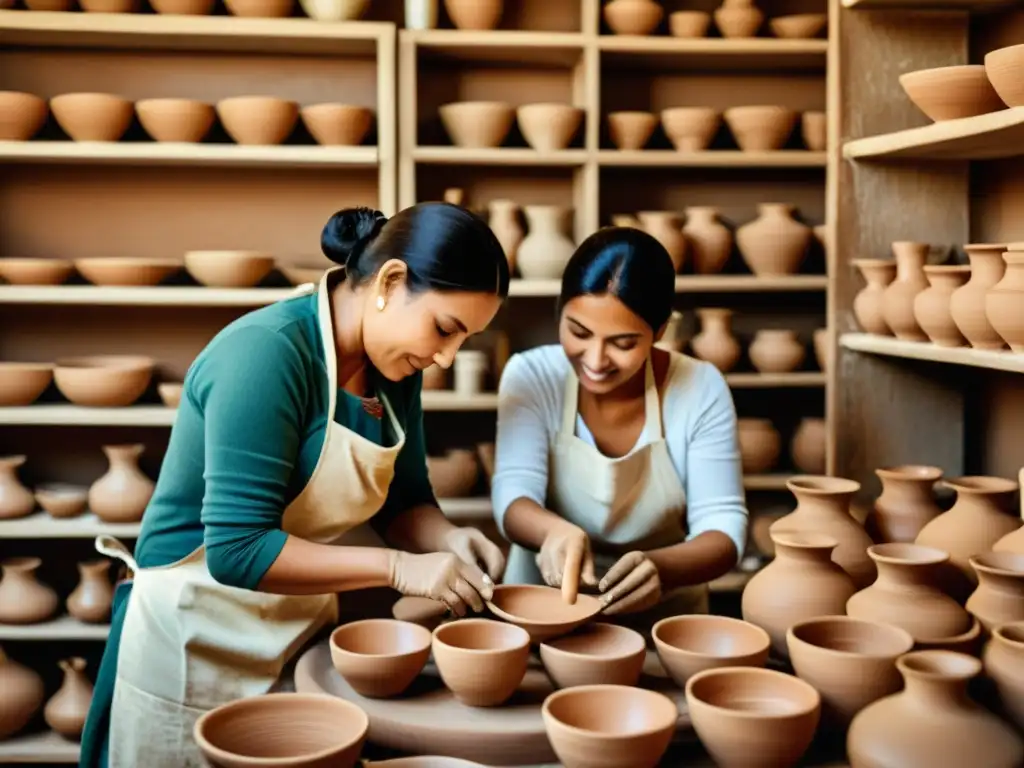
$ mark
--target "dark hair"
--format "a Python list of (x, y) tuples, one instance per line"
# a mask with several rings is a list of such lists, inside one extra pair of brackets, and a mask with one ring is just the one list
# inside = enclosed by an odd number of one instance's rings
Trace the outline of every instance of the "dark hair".
[(675, 268), (667, 250), (657, 239), (643, 231), (632, 227), (605, 227), (584, 239), (570, 259), (563, 273), (561, 293), (558, 304), (559, 315), (567, 303), (578, 296), (609, 294), (616, 297), (656, 332), (668, 321), (675, 301)]
[(378, 211), (362, 207), (337, 211), (324, 226), (321, 237), (322, 251), (328, 259), (345, 267), (345, 279), (357, 286), (368, 281), (388, 259), (400, 259), (408, 267), (407, 286), (411, 292), (426, 290), (481, 292), (495, 294), (504, 299), (508, 295), (510, 278), (509, 265), (500, 242), (482, 219), (465, 209), (448, 203), (432, 202), (418, 204), (401, 211), (389, 219)]

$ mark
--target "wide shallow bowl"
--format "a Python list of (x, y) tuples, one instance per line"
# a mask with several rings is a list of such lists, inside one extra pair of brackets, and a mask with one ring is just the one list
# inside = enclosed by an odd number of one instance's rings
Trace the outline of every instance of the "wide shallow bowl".
[(209, 287), (225, 287), (238, 288), (253, 287), (266, 277), (274, 267), (274, 260), (272, 256), (263, 252), (238, 250), (217, 250), (215, 251), (191, 251), (186, 253), (184, 257), (185, 266), (190, 275), (199, 282)]
[(990, 51), (984, 58), (984, 65), (988, 79), (994, 89), (1003, 102), (1010, 107), (1024, 106), (1024, 44), (1019, 44)]
[(485, 765), (478, 763), (453, 757), (432, 755), (425, 756), (404, 757), (381, 761), (364, 761), (363, 768), (488, 768)]
[(241, 96), (220, 100), (216, 106), (216, 112), (225, 130), (234, 141), (242, 145), (279, 145), (291, 134), (298, 120), (299, 108), (296, 102), (278, 98), (262, 96)]
[(1002, 110), (1006, 107), (990, 83), (984, 65), (958, 65), (914, 71), (899, 76), (899, 83), (911, 101), (927, 116), (934, 121), (940, 121), (970, 117)]
[(93, 257), (74, 260), (74, 265), (78, 272), (89, 281), (100, 286), (154, 286), (182, 268), (181, 259), (148, 258), (140, 257)]
[(706, 150), (719, 130), (721, 123), (721, 115), (716, 109), (709, 107), (676, 107), (662, 110), (660, 117), (663, 130), (678, 151), (694, 152)]
[(176, 408), (180, 405), (180, 401), (183, 393), (183, 383), (179, 382), (164, 382), (157, 385), (158, 395), (166, 407)]
[(134, 113), (133, 102), (119, 96), (103, 93), (69, 93), (53, 97), (50, 101), (50, 109), (61, 128), (75, 141), (91, 141), (116, 142), (121, 138), (131, 123)]
[(681, 615), (660, 620), (651, 628), (656, 650), (664, 668), (680, 687), (684, 687), (690, 677), (704, 670), (721, 667), (763, 667), (767, 661), (770, 645), (770, 636), (763, 629), (748, 622), (729, 617), (712, 615)]
[(70, 518), (78, 516), (84, 512), (87, 505), (88, 487), (62, 483), (43, 484), (36, 487), (34, 493), (36, 501), (52, 518)]
[(638, 3), (627, 0), (612, 0), (603, 7), (603, 16), (606, 23), (614, 34), (623, 35), (648, 35), (655, 31), (665, 12), (659, 3)]
[(333, 696), (291, 693), (274, 693), (237, 700), (218, 707), (200, 716), (194, 727), (194, 738), (205, 759), (215, 768), (318, 768), (329, 765), (333, 768), (352, 768), (358, 761), (369, 726), (368, 716), (357, 705)]
[(500, 705), (509, 699), (523, 680), (528, 665), (530, 638), (525, 631), (515, 626), (487, 619), (474, 618), (455, 621), (438, 626), (433, 630), (432, 645), (433, 658), (443, 682), (458, 700), (467, 705), (483, 707)]
[(616, 111), (608, 114), (608, 128), (611, 141), (619, 150), (639, 150), (644, 148), (658, 124), (658, 116), (650, 112), (638, 111)]
[(294, 7), (294, 0), (225, 0), (225, 5), (230, 14), (239, 17), (262, 18), (283, 18), (292, 15)]
[(710, 13), (705, 11), (688, 10), (672, 12), (669, 16), (669, 29), (672, 36), (680, 38), (701, 38), (707, 35), (712, 18)]
[(787, 107), (771, 105), (735, 107), (725, 110), (723, 116), (739, 148), (744, 151), (772, 151), (781, 149), (786, 143), (792, 133), (800, 113)]
[(26, 141), (34, 137), (46, 121), (49, 110), (45, 100), (34, 94), (14, 91), (0, 91), (0, 141)]
[(515, 118), (515, 111), (509, 103), (494, 101), (468, 101), (450, 103), (439, 107), (439, 116), (448, 135), (455, 146), (467, 148), (497, 148), (505, 141)]
[(321, 21), (328, 21), (332, 22), (357, 20), (363, 16), (369, 4), (369, 0), (300, 0), (300, 5), (302, 9), (310, 18)]
[(541, 642), (557, 636), (565, 635), (593, 619), (602, 610), (602, 604), (596, 597), (579, 593), (575, 604), (570, 605), (565, 602), (559, 589), (538, 585), (499, 585), (494, 587), (492, 599), (487, 604), (490, 611), (499, 618), (526, 630), (533, 642)]
[(677, 704), (663, 694), (640, 688), (616, 685), (593, 685), (567, 688), (549, 695), (543, 703), (542, 714), (547, 734), (554, 751), (564, 768), (590, 768), (594, 766), (629, 766), (633, 768), (654, 768), (667, 750), (677, 726), (679, 715)]
[(300, 110), (301, 119), (310, 133), (318, 144), (328, 146), (356, 146), (361, 144), (370, 130), (373, 120), (373, 111), (362, 106), (338, 103), (324, 103), (305, 107)]
[(641, 634), (629, 628), (607, 623), (593, 623), (579, 629), (574, 633), (540, 644), (540, 657), (546, 670), (556, 687), (563, 688), (596, 684), (635, 685), (639, 679), (646, 656), (646, 642)]
[(356, 692), (366, 697), (385, 698), (397, 696), (406, 690), (421, 672), (430, 654), (432, 639), (430, 631), (414, 623), (389, 619), (368, 619), (348, 623), (338, 627), (332, 633), (329, 642), (332, 660), (335, 668)]
[(0, 362), (0, 406), (26, 406), (34, 402), (46, 389), (53, 379), (54, 365), (49, 363), (23, 362)]
[(827, 14), (806, 13), (804, 14), (794, 14), (775, 17), (769, 20), (769, 26), (772, 32), (776, 37), (784, 39), (808, 39), (817, 37), (824, 29), (827, 23)]
[(216, 117), (214, 107), (210, 104), (196, 100), (176, 98), (157, 98), (138, 101), (135, 105), (136, 113), (142, 126), (153, 139), (159, 142), (172, 142), (195, 143), (200, 141), (207, 135)]
[(93, 356), (57, 359), (54, 373), (54, 382), (61, 393), (75, 405), (98, 407), (118, 407), (131, 405), (144, 393), (151, 380), (155, 363), (151, 357), (120, 355)]
[(720, 765), (792, 766), (798, 762), (811, 743), (820, 719), (821, 699), (817, 691), (808, 683), (796, 677), (772, 670), (747, 667), (724, 667), (704, 671), (690, 678), (686, 686), (686, 700), (694, 730), (713, 760)]
[(570, 105), (554, 103), (535, 103), (521, 106), (515, 111), (519, 128), (527, 143), (534, 149), (540, 151), (556, 151), (566, 149), (578, 131), (584, 114), (581, 108)]
[(210, 15), (214, 6), (216, 0), (150, 0), (150, 4), (158, 14), (173, 15)]
[(58, 285), (63, 283), (70, 277), (74, 270), (73, 263), (68, 260), (48, 258), (0, 258), (0, 279), (14, 285)]

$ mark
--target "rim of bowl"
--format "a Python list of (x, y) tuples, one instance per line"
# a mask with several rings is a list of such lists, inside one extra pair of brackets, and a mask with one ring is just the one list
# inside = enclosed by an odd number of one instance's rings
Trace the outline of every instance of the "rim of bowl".
[(81, 370), (131, 370), (155, 367), (155, 359), (140, 355), (100, 355), (71, 356), (59, 358), (55, 361), (55, 371), (60, 369)]
[[(374, 618), (349, 622), (338, 626), (332, 632), (329, 639), (329, 645), (331, 649), (353, 657), (371, 659), (399, 658), (418, 654), (431, 648), (432, 636), (430, 631), (418, 624), (403, 620), (391, 618)], [(411, 627), (423, 641), (421, 646), (408, 650), (390, 653), (367, 653), (351, 650), (340, 645), (336, 638), (344, 630), (359, 625), (372, 625), (394, 627)]]
[(589, 684), (560, 689), (547, 696), (542, 705), (542, 715), (556, 722), (559, 726), (570, 732), (602, 740), (619, 739), (625, 737), (632, 738), (655, 735), (665, 729), (666, 725), (630, 732), (626, 734), (611, 734), (571, 725), (560, 719), (551, 712), (551, 703), (562, 698), (598, 691), (606, 691), (631, 695), (640, 695), (650, 697), (653, 701), (662, 699), (670, 705), (674, 713), (672, 728), (678, 723), (679, 715), (678, 707), (674, 701), (663, 693), (640, 687), (610, 684)]
[(687, 700), (694, 698), (706, 707), (727, 713), (734, 718), (782, 721), (806, 714), (806, 708), (802, 707), (796, 712), (769, 713), (761, 711), (756, 712), (726, 707), (706, 701), (695, 696), (693, 689), (696, 684), (708, 677), (741, 674), (785, 680), (787, 685), (793, 685), (811, 693), (817, 707), (821, 707), (821, 697), (819, 692), (810, 684), (796, 676), (765, 668), (749, 667), (719, 667), (700, 671), (688, 679), (685, 690)]
[(582, 658), (605, 661), (625, 660), (642, 652), (646, 651), (646, 642), (642, 634), (631, 628), (607, 622), (592, 622), (584, 627), (585, 630), (599, 627), (601, 632), (611, 630), (612, 634), (628, 638), (636, 643), (637, 647), (631, 650), (614, 653), (587, 653), (560, 648), (553, 644), (565, 639), (572, 638), (572, 634), (565, 635), (549, 639), (538, 644), (547, 651), (565, 657)]
[[(505, 652), (519, 650), (530, 645), (531, 638), (528, 632), (523, 628), (510, 623), (483, 618), (465, 618), (440, 624), (431, 632), (432, 642), (436, 642), (446, 647), (460, 652), (472, 654), (489, 654), (497, 652)], [(509, 645), (493, 648), (467, 648), (445, 641), (441, 635), (452, 627), (463, 625), (468, 622), (477, 625), (497, 625), (515, 633), (521, 633), (520, 641)]]
[(790, 477), (787, 481), (787, 486), (791, 492), (797, 491), (812, 495), (851, 494), (855, 493), (862, 487), (858, 481), (846, 478), (825, 475), (800, 474)]
[[(661, 619), (652, 626), (651, 634), (656, 644), (663, 644), (673, 652), (692, 656), (709, 657), (714, 655), (679, 647), (660, 637), (660, 633), (662, 629), (672, 623), (699, 623), (713, 617), (716, 621), (724, 621), (733, 626), (741, 626), (745, 629), (753, 630), (758, 636), (766, 649), (771, 645), (770, 635), (762, 628), (750, 622), (733, 617), (710, 614), (692, 614), (668, 617)], [(713, 656), (721, 659), (740, 658), (752, 655), (752, 653), (736, 653), (723, 656)]]
[[(822, 652), (844, 657), (857, 657), (873, 659), (883, 659), (901, 655), (911, 652), (915, 645), (915, 641), (908, 631), (896, 626), (843, 615), (821, 616), (797, 622), (790, 626), (787, 632), (787, 640), (791, 638)], [(841, 624), (858, 624), (881, 630), (894, 638), (898, 638), (906, 647), (901, 651), (893, 653), (868, 653), (832, 648), (814, 643), (797, 635), (798, 630), (811, 625), (828, 623)]]
[[(577, 601), (582, 599), (593, 601), (595, 609), (593, 613), (570, 620), (546, 621), (517, 615), (504, 610), (494, 602), (494, 598), (486, 603), (491, 612), (509, 622), (525, 624), (540, 627), (553, 627), (585, 622), (600, 612), (602, 606), (600, 600), (590, 595), (578, 594)], [(495, 585), (494, 593), (516, 589), (532, 591), (547, 590), (554, 589), (543, 585), (517, 585)]]

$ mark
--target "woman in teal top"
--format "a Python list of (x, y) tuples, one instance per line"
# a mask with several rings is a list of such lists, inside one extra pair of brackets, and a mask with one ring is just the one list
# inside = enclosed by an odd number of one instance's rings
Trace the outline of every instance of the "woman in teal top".
[[(317, 289), (248, 314), (223, 329), (191, 365), (165, 458), (133, 557), (116, 541), (101, 536), (96, 548), (127, 562), (134, 576), (117, 586), (111, 628), (83, 738), (80, 765), (90, 768), (178, 768), (200, 764), (191, 728), (200, 713), (232, 699), (270, 691), (284, 666), (313, 635), (337, 618), (337, 594), (387, 585), (404, 594), (439, 599), (458, 615), (481, 610), (505, 564), (499, 549), (475, 529), (454, 527), (439, 510), (427, 476), (420, 395), (423, 369), (434, 362), (447, 369), (464, 340), (488, 326), (508, 293), (509, 271), (501, 246), (485, 223), (464, 209), (442, 202), (408, 208), (389, 220), (368, 208), (342, 211), (332, 217), (321, 236), (324, 254), (342, 267), (329, 271)], [(365, 522), (383, 539), (382, 546), (349, 546)]]

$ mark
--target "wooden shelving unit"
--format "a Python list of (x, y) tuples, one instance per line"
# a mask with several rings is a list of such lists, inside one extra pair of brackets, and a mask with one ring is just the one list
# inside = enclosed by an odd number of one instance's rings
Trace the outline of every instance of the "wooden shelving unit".
[(1024, 373), (1024, 354), (1015, 353), (1008, 350), (998, 351), (981, 350), (968, 347), (942, 347), (926, 342), (903, 341), (895, 338), (862, 333), (849, 333), (840, 337), (840, 345), (844, 348), (853, 351), (897, 358), (971, 367), (1001, 372)]

